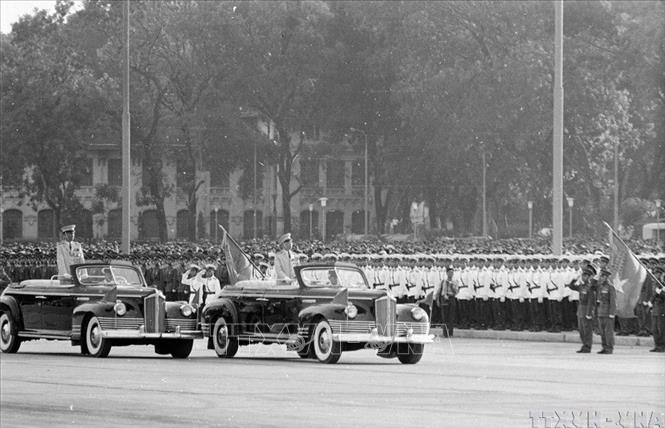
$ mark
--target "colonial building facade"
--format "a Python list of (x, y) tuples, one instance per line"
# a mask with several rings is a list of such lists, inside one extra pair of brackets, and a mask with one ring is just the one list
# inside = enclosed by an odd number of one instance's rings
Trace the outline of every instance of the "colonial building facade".
[[(337, 235), (364, 232), (364, 158), (346, 143), (341, 143), (334, 156), (296, 157), (290, 191), (301, 188), (291, 200), (291, 231), (298, 237), (322, 237), (324, 231), (327, 239)], [(274, 237), (285, 232), (282, 204), (282, 190), (277, 179), (275, 166), (267, 165), (261, 172), (257, 181), (257, 197), (242, 198), (239, 181), (243, 171), (201, 170), (197, 171), (197, 182), (202, 181), (203, 185), (197, 190), (197, 237), (221, 241), (221, 233), (215, 225), (221, 223), (235, 238)], [(79, 238), (119, 240), (121, 235), (121, 207), (119, 203), (99, 198), (96, 187), (103, 183), (120, 194), (122, 165), (119, 145), (95, 145), (89, 147), (87, 163), (81, 167), (86, 169), (86, 178), (76, 194), (85, 209), (82, 216), (85, 220), (76, 228)], [(2, 231), (4, 240), (45, 240), (56, 239), (59, 225), (54, 224), (54, 213), (45, 203), (34, 207), (21, 197), (18, 188), (4, 186), (1, 193)], [(165, 159), (163, 174), (175, 183), (175, 191), (165, 201), (168, 240), (187, 240), (190, 216), (187, 210), (186, 197), (178, 182), (182, 173), (179, 163)], [(153, 206), (137, 206), (137, 194), (143, 183), (142, 166), (140, 160), (132, 164), (132, 191), (131, 240), (158, 240), (157, 216)], [(373, 191), (370, 184), (368, 190), (369, 224), (372, 224)], [(322, 144), (311, 141), (305, 144)], [(324, 209), (321, 198), (326, 200)]]

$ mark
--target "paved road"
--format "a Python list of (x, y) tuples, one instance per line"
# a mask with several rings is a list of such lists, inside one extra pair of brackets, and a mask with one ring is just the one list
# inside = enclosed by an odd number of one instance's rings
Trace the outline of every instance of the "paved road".
[(430, 345), (420, 364), (406, 367), (395, 360), (380, 359), (368, 350), (345, 353), (337, 365), (325, 365), (301, 359), (277, 346), (256, 345), (242, 349), (233, 360), (220, 360), (199, 341), (189, 360), (176, 360), (152, 353), (152, 348), (141, 346), (113, 348), (108, 359), (83, 358), (68, 342), (24, 342), (18, 354), (0, 354), (0, 426), (280, 426), (335, 427), (394, 426), (553, 427), (560, 416), (559, 426), (591, 426), (586, 422), (596, 422), (597, 426), (635, 426), (634, 422), (665, 423), (665, 354), (649, 353), (645, 347), (618, 347), (613, 355), (575, 354), (576, 345), (564, 343), (545, 343), (455, 338)]

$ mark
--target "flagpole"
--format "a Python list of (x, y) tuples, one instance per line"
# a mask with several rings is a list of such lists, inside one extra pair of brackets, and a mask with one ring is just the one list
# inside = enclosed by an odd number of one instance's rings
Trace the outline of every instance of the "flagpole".
[(261, 275), (262, 279), (265, 279), (265, 275), (261, 271), (248, 255), (244, 252), (237, 242), (234, 239), (226, 230), (223, 226), (218, 224), (219, 228), (221, 228), (224, 233), (225, 237), (226, 235), (240, 251), (243, 255), (260, 275)]
[(641, 261), (632, 251), (622, 239), (618, 235), (614, 230), (607, 222), (603, 221), (603, 223), (612, 233), (614, 237), (623, 245), (627, 248), (630, 253), (638, 263), (638, 264), (644, 268), (648, 276), (652, 278), (659, 284), (665, 287)]

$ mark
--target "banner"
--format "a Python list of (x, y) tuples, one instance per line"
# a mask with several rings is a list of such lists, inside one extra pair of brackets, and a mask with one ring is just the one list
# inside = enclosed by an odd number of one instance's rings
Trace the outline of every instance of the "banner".
[(225, 256), (225, 262), (228, 272), (230, 284), (234, 284), (239, 281), (251, 279), (253, 266), (248, 259), (242, 250), (237, 244), (229, 235), (225, 229), (220, 225), (223, 232), (222, 246)]
[(604, 223), (609, 230), (610, 260), (608, 269), (611, 273), (610, 281), (617, 291), (617, 316), (624, 318), (635, 318), (634, 309), (639, 299), (641, 291), (647, 275), (647, 270), (639, 261), (631, 251), (608, 224)]

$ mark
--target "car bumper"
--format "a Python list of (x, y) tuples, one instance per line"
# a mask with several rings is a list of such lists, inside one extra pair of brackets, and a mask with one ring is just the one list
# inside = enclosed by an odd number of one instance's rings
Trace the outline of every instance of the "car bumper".
[(147, 333), (140, 330), (105, 330), (101, 332), (102, 337), (110, 339), (198, 339), (203, 337), (200, 331), (187, 331), (163, 332)]
[(368, 333), (337, 333), (333, 335), (333, 340), (338, 342), (349, 343), (364, 343), (377, 344), (400, 343), (412, 343), (416, 344), (433, 343), (434, 339), (434, 335), (426, 334), (417, 334), (402, 336), (386, 336)]

